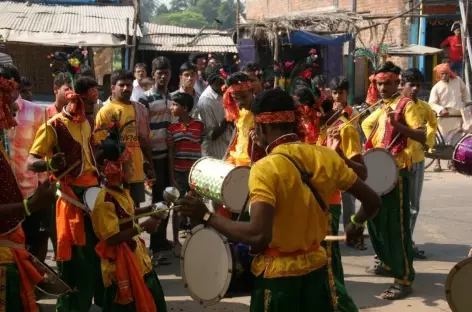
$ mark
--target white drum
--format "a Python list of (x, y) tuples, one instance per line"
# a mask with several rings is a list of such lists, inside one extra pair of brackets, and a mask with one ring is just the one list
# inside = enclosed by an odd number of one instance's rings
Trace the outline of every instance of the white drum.
[(90, 187), (92, 188), (88, 188), (84, 193), (83, 197), (83, 201), (86, 207), (91, 211), (94, 209), (96, 198), (97, 200), (98, 195), (102, 189), (103, 188), (97, 187)]
[(228, 241), (214, 230), (200, 225), (192, 229), (192, 235), (188, 237), (183, 246), (180, 260), (181, 272), (185, 288), (187, 288), (192, 298), (204, 306), (210, 306), (219, 302), (226, 294), (231, 283), (233, 267), (233, 260)]
[(241, 212), (246, 201), (249, 191), (248, 183), (249, 177), (250, 167), (246, 166), (236, 166), (229, 164), (222, 160), (215, 159), (210, 157), (204, 157), (195, 162), (189, 173), (189, 184), (195, 192), (204, 198), (213, 200), (224, 205), (226, 209), (237, 214)]
[(388, 150), (381, 148), (373, 148), (364, 153), (363, 157), (367, 170), (368, 177), (365, 183), (374, 190), (377, 194), (382, 195), (388, 194), (390, 192), (394, 189), (399, 177), (399, 171), (396, 159), (393, 156)]
[(470, 288), (467, 287), (470, 286), (472, 279), (472, 258), (469, 257), (459, 262), (453, 267), (448, 275), (446, 280), (445, 287), (446, 298), (452, 312), (467, 312), (471, 311), (472, 303), (472, 297), (470, 294)]

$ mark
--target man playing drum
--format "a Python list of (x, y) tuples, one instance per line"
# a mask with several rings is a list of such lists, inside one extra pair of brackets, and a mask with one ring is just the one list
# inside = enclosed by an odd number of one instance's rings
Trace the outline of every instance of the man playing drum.
[[(46, 126), (42, 125), (38, 131), (28, 159), (28, 166), (31, 171), (38, 172), (52, 171), (56, 177), (61, 176), (67, 168), (72, 170), (59, 180), (60, 190), (56, 205), (54, 221), (58, 240), (52, 244), (56, 245), (56, 258), (59, 275), (64, 282), (77, 291), (59, 297), (57, 304), (57, 311), (89, 312), (93, 298), (100, 307), (103, 294), (103, 286), (100, 267), (100, 260), (94, 249), (98, 241), (93, 231), (91, 221), (83, 202), (83, 196), (88, 187), (98, 186), (98, 175), (92, 150), (92, 142), (93, 120), (86, 115), (86, 111), (93, 111), (93, 105), (97, 102), (98, 90), (96, 81), (88, 77), (83, 77), (76, 80), (74, 92), (68, 92), (69, 103), (64, 107), (63, 111), (49, 120)], [(42, 159), (54, 153), (49, 162)]]
[[(366, 186), (335, 152), (323, 147), (301, 143), (295, 132), (295, 119), (294, 102), (290, 95), (279, 88), (262, 92), (257, 96), (251, 108), (255, 116), (256, 139), (261, 146), (266, 146), (267, 155), (252, 166), (249, 180), (251, 215), (250, 222), (238, 222), (210, 213), (202, 201), (196, 198), (188, 196), (178, 201), (183, 215), (191, 217), (194, 221), (206, 223), (230, 239), (251, 246), (252, 252), (257, 254), (252, 263), (252, 271), (256, 278), (252, 294), (250, 311), (255, 312), (271, 311), (328, 312), (336, 311), (337, 298), (331, 294), (326, 284), (328, 280), (335, 282), (329, 275), (325, 266), (327, 261), (326, 252), (320, 245), (327, 234), (326, 205), (332, 193), (337, 189), (347, 190), (359, 199), (363, 205), (354, 218), (355, 224), (350, 224), (345, 233), (350, 239), (362, 235), (363, 229), (360, 225), (375, 215), (380, 204), (380, 200), (373, 190)], [(304, 183), (298, 169), (291, 159), (309, 173)], [(345, 292), (344, 285), (338, 284), (338, 292)]]
[(133, 180), (134, 174), (133, 158), (132, 153), (121, 140), (122, 131), (118, 116), (112, 123), (112, 126), (101, 131), (108, 133), (108, 137), (98, 146), (96, 155), (97, 163), (103, 166), (106, 179), (105, 185), (98, 195), (91, 216), (94, 230), (100, 241), (96, 249), (101, 259), (101, 269), (105, 287), (103, 305), (103, 312), (127, 311), (166, 312), (166, 305), (162, 288), (156, 274), (153, 270), (151, 260), (146, 250), (144, 242), (140, 237), (142, 230), (151, 233), (156, 231), (160, 222), (159, 216), (167, 217), (163, 215), (156, 215), (141, 223), (132, 220), (127, 222), (123, 219), (151, 211), (150, 207), (135, 208), (129, 189), (122, 187)]
[[(21, 224), (25, 217), (42, 208), (49, 207), (55, 202), (55, 186), (48, 182), (39, 185), (32, 196), (28, 199), (24, 199), (12, 170), (8, 153), (4, 146), (6, 137), (0, 136), (0, 186), (1, 190), (0, 195), (0, 295), (1, 300), (0, 307), (1, 311), (12, 312), (20, 311), (29, 312), (38, 312), (34, 290), (34, 286), (43, 278), (28, 259), (29, 255), (25, 245), (25, 236)], [(16, 126), (16, 122), (12, 115), (13, 101), (11, 94), (18, 86), (8, 71), (0, 65), (0, 132)]]
[[(414, 103), (421, 118), (426, 125), (426, 145), (428, 149), (434, 147), (437, 127), (437, 121), (436, 114), (432, 109), (428, 103), (417, 98), (420, 91), (421, 85), (424, 80), (422, 72), (415, 68), (411, 68), (401, 73), (401, 87), (403, 96), (410, 98)], [(412, 159), (412, 163), (410, 171), (412, 176), (410, 190), (411, 220), (411, 228), (412, 238), (420, 207), (420, 201), (424, 178), (424, 153), (425, 147), (418, 142), (408, 138), (408, 148), (411, 154)], [(414, 247), (416, 258), (425, 259), (424, 252)]]
[(396, 160), (399, 171), (399, 177), (393, 190), (382, 196), (382, 204), (378, 215), (368, 223), (369, 234), (380, 264), (367, 269), (366, 273), (395, 277), (394, 283), (380, 295), (384, 299), (393, 300), (403, 298), (412, 292), (411, 286), (415, 276), (413, 265), (414, 254), (411, 236), (410, 223), (409, 195), (411, 156), (407, 148), (407, 138), (417, 141), (423, 145), (426, 137), (423, 124), (423, 120), (417, 110), (417, 106), (408, 98), (404, 97), (398, 92), (400, 68), (396, 66), (391, 62), (387, 62), (376, 70), (368, 92), (369, 99), (377, 98), (381, 100), (382, 106), (363, 121), (362, 128), (367, 138), (365, 149), (377, 148), (386, 149), (391, 153)]

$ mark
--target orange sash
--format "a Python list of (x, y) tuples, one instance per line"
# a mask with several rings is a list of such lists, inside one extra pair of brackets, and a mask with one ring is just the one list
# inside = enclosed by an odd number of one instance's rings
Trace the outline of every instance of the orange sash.
[(141, 271), (138, 266), (136, 256), (125, 242), (117, 246), (106, 246), (106, 242), (101, 240), (95, 249), (99, 256), (103, 259), (108, 259), (116, 262), (116, 272), (118, 289), (115, 300), (116, 304), (125, 305), (135, 301), (136, 311), (145, 312), (158, 312), (152, 295), (144, 281)]
[[(16, 265), (20, 275), (20, 294), (23, 308), (23, 312), (37, 312), (38, 309), (34, 292), (34, 286), (38, 284), (42, 280), (43, 276), (39, 273), (33, 264), (29, 260), (30, 256), (26, 249), (10, 248), (14, 257)], [(2, 238), (10, 241), (14, 243), (24, 245), (25, 243), (25, 236), (21, 226), (18, 226), (16, 230), (8, 234), (0, 236)]]
[[(84, 214), (82, 209), (60, 197), (56, 203), (56, 220), (57, 242), (57, 248), (56, 261), (67, 261), (71, 260), (72, 252), (72, 246), (85, 246), (86, 242), (86, 238), (84, 224)], [(70, 185), (81, 187), (88, 187), (98, 185), (98, 178), (92, 173), (86, 173), (75, 179), (69, 176), (65, 177), (63, 181), (61, 181), (61, 191), (70, 197), (80, 202), (80, 201), (74, 193)]]
[(315, 251), (319, 249), (320, 245), (321, 244), (315, 244), (306, 250), (298, 250), (291, 252), (283, 252), (278, 250), (278, 249), (270, 247), (264, 250), (263, 253), (265, 256), (278, 257), (286, 257), (304, 255)]

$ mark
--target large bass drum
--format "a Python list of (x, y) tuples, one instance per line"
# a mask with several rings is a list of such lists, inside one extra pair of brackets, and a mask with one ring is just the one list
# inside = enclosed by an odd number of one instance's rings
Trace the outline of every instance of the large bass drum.
[(445, 288), (446, 298), (452, 312), (470, 312), (472, 309), (472, 297), (470, 293), (470, 288), (467, 286), (470, 286), (472, 279), (472, 258), (468, 258), (459, 262), (452, 268), (447, 277), (446, 282)]

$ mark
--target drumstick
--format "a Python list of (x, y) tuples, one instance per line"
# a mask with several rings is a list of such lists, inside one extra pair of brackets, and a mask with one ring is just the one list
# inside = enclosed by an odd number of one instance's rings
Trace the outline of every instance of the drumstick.
[[(331, 235), (327, 235), (324, 240), (325, 241), (344, 241), (346, 240), (346, 236), (339, 236)], [(369, 238), (369, 235), (364, 233), (363, 238)]]
[[(48, 143), (48, 117), (47, 108), (45, 108), (44, 111), (44, 116), (45, 134), (45, 139), (47, 145)], [(45, 159), (48, 164), (47, 165), (47, 176), (49, 179), (50, 175), (50, 168), (48, 158), (48, 154), (46, 153)]]
[(60, 180), (73, 170), (79, 165), (80, 165), (81, 161), (79, 160), (70, 167), (66, 170), (59, 176), (53, 180), (53, 183), (55, 183)]
[(181, 207), (181, 205), (177, 205), (169, 208), (156, 210), (151, 212), (145, 213), (131, 217), (125, 218), (120, 220), (119, 224), (122, 224), (127, 223), (134, 220), (138, 220), (140, 218), (151, 216), (164, 212), (170, 211), (174, 209), (177, 209)]

